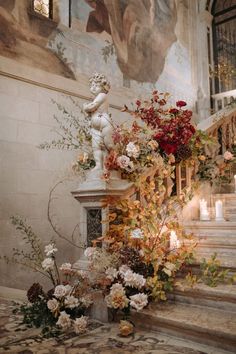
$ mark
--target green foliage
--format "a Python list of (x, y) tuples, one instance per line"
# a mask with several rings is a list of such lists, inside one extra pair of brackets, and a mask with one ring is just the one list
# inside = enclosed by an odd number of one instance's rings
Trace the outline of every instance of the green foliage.
[(24, 316), (23, 323), (27, 325), (29, 327), (36, 327), (36, 328), (55, 325), (56, 321), (55, 317), (52, 314), (47, 307), (46, 301), (47, 300), (43, 299), (35, 302), (31, 304), (25, 304), (20, 307), (20, 311)]
[(4, 259), (8, 262), (19, 263), (25, 266), (29, 266), (35, 270), (41, 269), (41, 264), (44, 258), (41, 241), (39, 237), (34, 233), (31, 226), (27, 225), (26, 221), (21, 218), (22, 217), (17, 216), (13, 216), (10, 218), (12, 223), (20, 233), (25, 244), (29, 246), (29, 251), (24, 250), (20, 250), (16, 248), (13, 248), (13, 254), (11, 258), (5, 256)]
[(73, 113), (68, 109), (61, 104), (52, 99), (52, 101), (56, 106), (59, 112), (59, 116), (55, 115), (53, 117), (57, 123), (58, 127), (55, 132), (59, 137), (59, 139), (55, 139), (50, 142), (46, 142), (42, 143), (38, 146), (40, 149), (44, 149), (48, 150), (54, 148), (64, 150), (77, 150), (81, 149), (90, 152), (91, 150), (90, 122), (88, 116), (84, 115), (83, 111), (76, 100), (71, 97), (67, 97), (72, 103), (74, 107), (73, 111), (79, 111), (78, 116)]
[(221, 265), (219, 260), (217, 260), (217, 253), (214, 253), (209, 260), (203, 259), (200, 265), (201, 274), (200, 279), (207, 285), (211, 287), (215, 287), (220, 283), (224, 282), (228, 280), (234, 280), (231, 278), (229, 279), (228, 275), (229, 271), (228, 269), (224, 270), (221, 270)]

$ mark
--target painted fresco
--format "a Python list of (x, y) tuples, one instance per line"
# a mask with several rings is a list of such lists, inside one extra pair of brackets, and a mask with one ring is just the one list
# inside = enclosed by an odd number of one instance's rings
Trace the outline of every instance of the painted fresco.
[[(53, 20), (37, 15), (32, 9), (32, 0), (0, 0), (0, 50), (2, 55), (34, 67), (69, 78), (76, 80), (82, 75), (89, 76), (95, 71), (103, 72), (110, 79), (112, 86), (118, 88), (129, 87), (138, 94), (156, 88), (172, 92), (175, 97), (179, 91), (182, 97), (191, 100), (191, 61), (189, 53), (188, 22), (188, 0), (71, 0), (71, 29), (65, 21), (61, 24), (64, 13), (66, 1), (54, 1)], [(181, 79), (181, 86), (177, 85)], [(183, 94), (188, 92), (188, 97)]]
[[(75, 79), (75, 75), (69, 66), (59, 50), (57, 52), (48, 48), (48, 44), (52, 41), (59, 31), (58, 26), (58, 22), (50, 20), (35, 13), (32, 9), (32, 4), (31, 0), (0, 0), (0, 54), (7, 57), (14, 59), (24, 64), (32, 66), (53, 73), (61, 75), (68, 78)], [(54, 12), (58, 13), (58, 7), (55, 2)]]
[(124, 0), (120, 1), (114, 0), (101, 0), (99, 1), (85, 0), (93, 9), (89, 14), (86, 30), (89, 32), (96, 32), (100, 33), (104, 31), (111, 35), (111, 39), (114, 45), (118, 64), (120, 69), (125, 76), (131, 79), (141, 82), (156, 82), (160, 74), (163, 70), (167, 53), (169, 48), (176, 40), (176, 36), (174, 32), (177, 19), (176, 3), (172, 0), (158, 0), (154, 1), (146, 0)]

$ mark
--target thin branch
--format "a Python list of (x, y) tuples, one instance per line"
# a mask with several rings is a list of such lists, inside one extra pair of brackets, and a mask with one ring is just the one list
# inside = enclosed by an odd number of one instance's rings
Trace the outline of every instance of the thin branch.
[(84, 249), (84, 247), (78, 245), (62, 234), (57, 228), (54, 224), (52, 220), (51, 213), (51, 209), (52, 195), (55, 190), (63, 181), (58, 181), (50, 191), (49, 196), (47, 211), (47, 217), (50, 224), (53, 230), (57, 235), (60, 238), (66, 241), (73, 246), (80, 249)]

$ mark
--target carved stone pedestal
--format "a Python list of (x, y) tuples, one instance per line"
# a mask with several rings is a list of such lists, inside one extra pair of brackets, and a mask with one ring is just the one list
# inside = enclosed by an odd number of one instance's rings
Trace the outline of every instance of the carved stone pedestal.
[(91, 246), (93, 240), (104, 235), (106, 233), (107, 225), (101, 222), (106, 219), (108, 211), (106, 208), (102, 208), (103, 202), (105, 198), (110, 196), (115, 197), (123, 197), (131, 195), (134, 191), (133, 183), (121, 179), (118, 174), (113, 175), (108, 181), (103, 180), (95, 175), (94, 179), (90, 174), (90, 178), (81, 184), (78, 189), (72, 192), (72, 195), (79, 201), (80, 205), (80, 216), (79, 220), (81, 240), (80, 241), (85, 244), (85, 247)]

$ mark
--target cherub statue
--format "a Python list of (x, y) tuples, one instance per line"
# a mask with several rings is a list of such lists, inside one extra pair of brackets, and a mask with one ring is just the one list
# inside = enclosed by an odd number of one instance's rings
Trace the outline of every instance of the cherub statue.
[(96, 73), (89, 79), (90, 85), (90, 89), (91, 93), (95, 96), (94, 100), (90, 103), (85, 103), (83, 106), (84, 111), (91, 117), (91, 127), (92, 145), (93, 153), (96, 165), (93, 170), (102, 171), (104, 170), (104, 159), (108, 152), (113, 146), (112, 137), (112, 124), (110, 115), (108, 113), (109, 104), (108, 101), (108, 93), (110, 88), (110, 84), (106, 78), (103, 74)]

